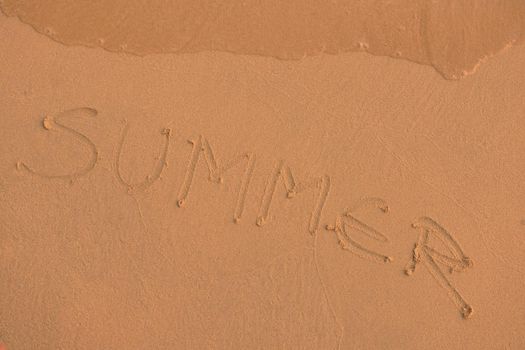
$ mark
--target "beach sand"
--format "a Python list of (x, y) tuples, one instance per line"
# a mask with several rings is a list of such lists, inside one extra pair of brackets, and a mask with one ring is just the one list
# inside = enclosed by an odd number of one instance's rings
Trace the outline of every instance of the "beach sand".
[(0, 1), (0, 91), (0, 340), (8, 350), (33, 349), (525, 349), (525, 48), (522, 44), (524, 6), (518, 0), (470, 6), (421, 2), (375, 7), (356, 0), (342, 17), (338, 1), (329, 6), (310, 1), (296, 9), (269, 4), (197, 2), (166, 9), (140, 1), (91, 3)]

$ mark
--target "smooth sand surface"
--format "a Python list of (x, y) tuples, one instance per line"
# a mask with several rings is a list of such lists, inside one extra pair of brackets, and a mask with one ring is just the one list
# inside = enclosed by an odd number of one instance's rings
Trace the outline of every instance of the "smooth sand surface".
[[(270, 27), (289, 33), (278, 18), (268, 28), (233, 13), (228, 20), (244, 20), (268, 34), (268, 46), (257, 52), (258, 36), (217, 20), (204, 21), (212, 27), (189, 33), (206, 3), (197, 1), (180, 13), (166, 10), (165, 18), (187, 18), (189, 24), (172, 27), (145, 10), (125, 16), (114, 35), (103, 24), (114, 20), (120, 1), (111, 8), (103, 1), (91, 2), (105, 8), (108, 17), (57, 1), (59, 11), (49, 12), (53, 2), (0, 1), (7, 16), (0, 14), (0, 234), (0, 341), (9, 349), (524, 349), (525, 340), (525, 47), (517, 44), (522, 40), (523, 8), (521, 1), (492, 2), (494, 7), (461, 5), (467, 26), (460, 30), (457, 19), (439, 17), (454, 5), (426, 9), (435, 26), (453, 29), (423, 46), (402, 36), (366, 40), (368, 52), (351, 52), (350, 43), (361, 33), (382, 33), (405, 8), (409, 19), (424, 3), (393, 7), (389, 13), (354, 2), (365, 13), (380, 13), (386, 20), (374, 23), (368, 15), (348, 30), (350, 41), (327, 42), (332, 29), (317, 23), (310, 31), (326, 28), (314, 43), (289, 47), (286, 40), (308, 39), (304, 31), (279, 42)], [(447, 56), (430, 55), (428, 47), (447, 48)], [(193, 37), (184, 50), (173, 50), (187, 37)], [(405, 34), (417, 39), (421, 25)], [(404, 48), (399, 60), (394, 53), (399, 44)], [(376, 48), (380, 40), (387, 42), (385, 51)], [(344, 21), (338, 17), (325, 20), (327, 24)]]
[(101, 0), (84, 1), (60, 0), (0, 0), (0, 6), (5, 13), (32, 25), (37, 31), (63, 43), (105, 48), (110, 51), (143, 55), (153, 53), (189, 53), (213, 50), (275, 57), (281, 59), (297, 59), (318, 54), (337, 54), (353, 51), (365, 51), (374, 54), (406, 59), (416, 62), (431, 65), (447, 79), (456, 79), (473, 72), (487, 58), (504, 49), (523, 42), (525, 38), (525, 2), (520, 0), (475, 0), (468, 1), (446, 0), (375, 1), (365, 0), (332, 0), (328, 1), (310, 0), (244, 0), (240, 1), (198, 0), (185, 1)]

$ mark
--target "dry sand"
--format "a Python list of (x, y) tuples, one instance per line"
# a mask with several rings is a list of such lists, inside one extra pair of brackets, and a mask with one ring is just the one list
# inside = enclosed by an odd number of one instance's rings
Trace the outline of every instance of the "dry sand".
[(525, 6), (521, 1), (442, 2), (412, 1), (402, 5), (391, 2), (286, 2), (238, 2), (193, 1), (177, 6), (139, 1), (3, 1), (0, 19), (0, 151), (0, 341), (9, 349), (524, 349), (525, 343), (525, 48), (523, 42)]

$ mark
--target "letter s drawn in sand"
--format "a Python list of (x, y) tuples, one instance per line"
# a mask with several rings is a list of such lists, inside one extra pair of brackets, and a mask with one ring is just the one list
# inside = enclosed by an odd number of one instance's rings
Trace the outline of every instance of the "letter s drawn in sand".
[(81, 169), (72, 173), (67, 174), (47, 174), (34, 169), (22, 161), (17, 161), (17, 167), (18, 169), (22, 168), (34, 175), (45, 178), (52, 179), (64, 179), (72, 181), (77, 178), (87, 174), (94, 168), (98, 160), (99, 154), (96, 146), (88, 137), (76, 130), (63, 124), (61, 120), (69, 118), (88, 117), (95, 117), (98, 113), (96, 109), (86, 107), (67, 110), (62, 112), (55, 117), (49, 116), (44, 117), (42, 124), (45, 130), (53, 131), (54, 129), (62, 130), (70, 134), (89, 147), (91, 154), (89, 162)]

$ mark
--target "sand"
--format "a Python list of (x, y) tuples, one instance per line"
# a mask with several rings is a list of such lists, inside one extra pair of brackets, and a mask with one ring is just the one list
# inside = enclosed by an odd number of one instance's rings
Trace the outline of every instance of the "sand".
[(9, 349), (525, 349), (525, 195), (523, 174), (525, 170), (525, 48), (522, 44), (524, 4), (517, 1), (388, 5), (356, 1), (351, 4), (305, 2), (296, 8), (249, 2), (226, 6), (203, 1), (177, 7), (133, 1), (123, 10), (120, 2), (3, 1), (0, 19), (0, 67), (2, 123), (0, 133), (0, 341)]

